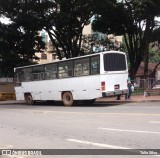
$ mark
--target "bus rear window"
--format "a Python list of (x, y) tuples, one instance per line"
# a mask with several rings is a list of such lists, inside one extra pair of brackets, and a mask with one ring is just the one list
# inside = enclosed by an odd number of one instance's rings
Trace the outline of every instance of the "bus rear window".
[(124, 54), (112, 53), (106, 53), (108, 54), (104, 54), (104, 70), (107, 71), (121, 71), (126, 70), (126, 61), (125, 56)]

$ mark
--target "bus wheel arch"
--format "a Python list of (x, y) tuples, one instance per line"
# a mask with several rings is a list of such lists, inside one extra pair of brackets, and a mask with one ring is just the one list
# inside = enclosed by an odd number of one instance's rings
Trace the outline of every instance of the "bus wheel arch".
[(62, 95), (61, 93), (63, 104), (66, 106), (72, 106), (74, 103), (74, 101), (72, 93), (69, 91), (64, 91), (63, 93), (62, 91)]
[(24, 97), (28, 105), (34, 105), (35, 103), (31, 94), (32, 93), (24, 93)]

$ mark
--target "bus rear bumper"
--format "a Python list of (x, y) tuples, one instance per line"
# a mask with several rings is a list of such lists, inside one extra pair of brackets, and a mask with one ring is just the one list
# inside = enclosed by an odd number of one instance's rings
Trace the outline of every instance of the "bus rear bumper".
[(113, 96), (124, 95), (128, 94), (128, 89), (124, 89), (124, 90), (110, 91), (106, 92), (102, 92), (102, 97), (109, 97)]

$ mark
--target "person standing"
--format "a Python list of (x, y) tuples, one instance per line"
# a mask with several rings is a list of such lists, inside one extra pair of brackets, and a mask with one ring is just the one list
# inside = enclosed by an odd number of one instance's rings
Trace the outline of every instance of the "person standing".
[(132, 87), (131, 89), (132, 85), (130, 78), (128, 78), (127, 83), (128, 90), (128, 94), (127, 99), (130, 99), (130, 97), (132, 93)]
[(130, 71), (129, 69), (128, 74), (127, 85), (128, 89), (128, 93), (125, 97), (125, 99), (130, 99), (130, 98), (132, 91), (132, 87), (131, 89), (132, 85), (130, 75)]

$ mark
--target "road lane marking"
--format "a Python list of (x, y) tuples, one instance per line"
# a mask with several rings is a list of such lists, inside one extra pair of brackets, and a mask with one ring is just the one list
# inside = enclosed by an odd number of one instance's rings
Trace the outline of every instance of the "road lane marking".
[(106, 130), (111, 131), (125, 132), (139, 133), (153, 134), (160, 134), (160, 132), (146, 131), (130, 130), (117, 129), (107, 128), (103, 128), (99, 127), (98, 129)]
[(35, 113), (41, 113), (45, 114), (52, 113), (56, 113), (61, 114), (59, 113), (66, 114), (73, 114), (88, 115), (128, 115), (143, 116), (160, 116), (160, 114), (156, 113), (158, 114), (154, 113), (110, 113), (98, 112), (100, 113), (96, 112), (82, 112), (66, 111), (52, 111), (46, 110), (48, 111), (43, 110), (39, 110), (31, 109), (32, 110), (24, 109), (17, 109), (19, 110), (13, 109), (8, 109), (11, 111), (21, 111)]
[(103, 147), (113, 149), (131, 149), (129, 148), (118, 146), (106, 144), (98, 143), (86, 141), (74, 139), (65, 139), (68, 141), (82, 144), (90, 145), (99, 147)]
[(156, 124), (160, 124), (160, 122), (156, 121), (150, 121), (150, 123)]
[[(119, 146), (112, 145), (108, 144), (98, 143), (86, 141), (74, 139), (66, 139), (67, 141), (74, 142), (76, 143), (89, 145), (94, 146), (106, 148), (113, 149), (134, 149), (132, 148), (131, 148)], [(160, 157), (160, 155), (150, 155), (154, 157), (154, 156), (159, 157)]]

